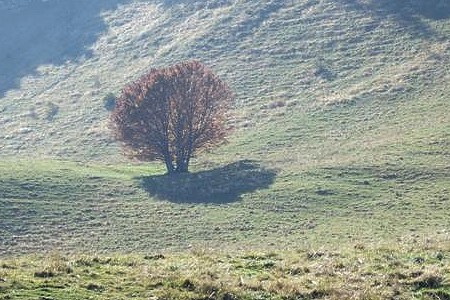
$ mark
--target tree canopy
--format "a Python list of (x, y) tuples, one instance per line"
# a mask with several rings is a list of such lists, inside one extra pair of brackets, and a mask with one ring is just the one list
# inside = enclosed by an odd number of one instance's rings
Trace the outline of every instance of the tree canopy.
[(122, 144), (126, 155), (143, 161), (160, 160), (165, 162), (168, 173), (187, 172), (190, 160), (195, 154), (225, 142), (229, 129), (227, 122), (228, 113), (234, 99), (234, 95), (230, 88), (209, 69), (199, 61), (188, 61), (164, 68), (152, 69), (136, 81), (127, 85), (116, 101), (116, 105), (111, 116), (111, 120), (113, 131), (116, 137)]

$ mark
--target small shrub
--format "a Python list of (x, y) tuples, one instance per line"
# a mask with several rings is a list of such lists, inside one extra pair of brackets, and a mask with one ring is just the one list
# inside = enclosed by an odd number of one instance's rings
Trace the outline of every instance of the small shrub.
[(48, 270), (45, 270), (41, 271), (37, 271), (34, 273), (34, 277), (43, 278), (50, 278), (55, 276), (56, 274), (52, 271)]
[(86, 287), (87, 290), (92, 291), (100, 292), (104, 290), (104, 287), (98, 284), (93, 283), (89, 283)]
[(185, 279), (182, 284), (182, 288), (183, 288), (189, 291), (194, 291), (195, 289), (195, 285), (191, 280), (187, 279)]
[(108, 111), (113, 111), (116, 105), (116, 96), (112, 93), (108, 93), (105, 97), (104, 95), (103, 102), (104, 108)]
[(0, 266), (1, 268), (6, 269), (17, 269), (17, 267), (10, 264), (4, 263), (3, 262)]
[(354, 245), (354, 249), (359, 250), (365, 250), (365, 248), (366, 248), (364, 244), (361, 243), (357, 243)]
[(162, 254), (157, 254), (155, 255), (146, 255), (145, 254), (144, 259), (149, 260), (156, 260), (165, 259), (165, 256)]
[(46, 114), (45, 119), (48, 121), (53, 121), (53, 120), (58, 113), (59, 111), (59, 106), (54, 103), (50, 101), (46, 103)]
[(323, 257), (325, 254), (324, 252), (318, 251), (311, 251), (306, 254), (307, 259), (310, 260), (315, 260), (315, 259)]
[(223, 294), (222, 299), (223, 300), (233, 300), (238, 299), (237, 297), (232, 294), (228, 292), (227, 292)]
[(443, 277), (437, 274), (426, 274), (414, 281), (413, 284), (414, 285), (416, 289), (436, 289), (442, 286), (444, 279)]
[(286, 102), (282, 100), (277, 100), (265, 105), (264, 105), (260, 108), (263, 109), (274, 109), (286, 106)]

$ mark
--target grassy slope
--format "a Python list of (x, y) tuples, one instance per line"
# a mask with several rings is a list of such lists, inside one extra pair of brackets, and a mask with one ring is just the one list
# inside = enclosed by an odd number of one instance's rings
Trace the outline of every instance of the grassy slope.
[[(7, 93), (0, 103), (1, 117), (0, 205), (0, 253), (7, 255), (53, 251), (92, 254), (119, 252), (150, 253), (180, 251), (188, 249), (222, 249), (232, 256), (208, 254), (197, 259), (173, 254), (157, 268), (156, 277), (169, 278), (169, 283), (158, 284), (162, 279), (148, 277), (143, 288), (129, 288), (130, 283), (123, 282), (124, 292), (112, 291), (108, 272), (124, 272), (126, 280), (143, 280), (134, 272), (155, 267), (139, 258), (123, 257), (117, 260), (132, 261), (138, 268), (128, 269), (120, 264), (89, 264), (82, 271), (78, 256), (57, 258), (57, 264), (69, 264), (75, 271), (69, 274), (62, 269), (53, 279), (32, 278), (35, 271), (50, 267), (32, 257), (5, 260), (0, 270), (0, 277), (7, 280), (0, 288), (0, 293), (14, 297), (58, 296), (58, 289), (68, 295), (85, 295), (100, 299), (135, 293), (136, 297), (149, 298), (149, 286), (155, 284), (155, 295), (161, 298), (199, 299), (211, 291), (201, 286), (207, 281), (202, 275), (179, 272), (172, 265), (210, 265), (202, 261), (212, 261), (219, 278), (231, 278), (215, 297), (223, 297), (227, 291), (240, 297), (269, 298), (277, 295), (342, 298), (366, 289), (368, 298), (383, 298), (400, 292), (406, 300), (423, 288), (448, 289), (448, 261), (435, 258), (438, 252), (447, 257), (449, 250), (449, 168), (450, 118), (447, 112), (449, 69), (449, 23), (447, 19), (432, 20), (421, 15), (411, 7), (414, 19), (394, 13), (388, 2), (362, 8), (353, 1), (241, 1), (200, 9), (197, 4), (164, 6), (142, 1), (104, 12), (103, 17), (108, 28), (93, 46), (93, 56), (59, 65), (41, 65), (37, 73), (22, 80), (21, 88)], [(129, 165), (123, 162), (105, 127), (107, 115), (102, 98), (153, 65), (161, 65), (188, 58), (201, 58), (235, 88), (238, 98), (235, 123), (237, 130), (227, 146), (200, 158), (193, 166), (198, 175), (169, 180), (158, 175), (164, 173), (159, 165)], [(257, 258), (249, 262), (236, 252), (256, 250), (263, 252), (288, 250), (274, 258), (276, 268), (250, 270), (262, 261)], [(304, 265), (314, 271), (298, 277), (287, 275), (282, 265)], [(437, 285), (415, 284), (431, 274), (436, 275)], [(318, 249), (327, 253), (318, 260), (302, 259)], [(178, 186), (188, 198), (173, 197), (172, 186)], [(78, 272), (97, 273), (97, 280), (77, 276)], [(250, 283), (239, 286), (241, 271), (251, 278)], [(269, 281), (261, 287), (252, 287), (262, 276)], [(414, 263), (415, 256), (427, 257), (425, 265)], [(194, 281), (194, 289), (183, 287), (184, 279)], [(289, 282), (299, 283), (288, 292), (282, 287)], [(51, 118), (52, 103), (58, 106), (57, 114)], [(100, 289), (87, 289), (89, 283), (99, 284)], [(359, 278), (352, 282), (346, 280), (349, 273)], [(233, 271), (223, 273), (221, 262)], [(351, 286), (343, 296), (338, 294), (345, 286)], [(361, 268), (353, 265), (362, 256)], [(200, 266), (199, 273), (208, 272)]]
[[(21, 79), (21, 88), (9, 91), (1, 100), (2, 156), (17, 153), (28, 155), (42, 155), (110, 160), (117, 155), (117, 150), (111, 142), (105, 123), (108, 113), (103, 106), (103, 97), (111, 92), (117, 93), (124, 84), (137, 77), (149, 67), (163, 65), (190, 58), (196, 58), (205, 61), (235, 89), (238, 95), (237, 125), (258, 131), (269, 122), (271, 128), (283, 126), (286, 121), (281, 112), (261, 109), (277, 101), (283, 101), (296, 111), (295, 118), (301, 118), (308, 109), (335, 103), (355, 103), (379, 101), (379, 105), (371, 108), (388, 109), (392, 100), (406, 94), (415, 102), (423, 97), (418, 92), (446, 93), (433, 86), (444, 86), (448, 79), (449, 41), (445, 38), (449, 33), (447, 20), (430, 20), (419, 16), (405, 22), (403, 15), (393, 13), (391, 4), (362, 8), (352, 1), (266, 1), (262, 2), (240, 1), (233, 4), (227, 2), (201, 9), (198, 4), (165, 6), (148, 0), (120, 6), (114, 10), (108, 5), (102, 15), (105, 25), (103, 31), (95, 33), (84, 27), (88, 36), (98, 35), (96, 43), (84, 45), (92, 50), (92, 55), (72, 59), (56, 65), (42, 64), (31, 75)], [(84, 7), (74, 5), (71, 9), (78, 15)], [(83, 43), (82, 39), (75, 35), (73, 44)], [(68, 30), (55, 24), (55, 30)], [(373, 117), (382, 112), (373, 110)], [(59, 35), (69, 34), (63, 31)]]

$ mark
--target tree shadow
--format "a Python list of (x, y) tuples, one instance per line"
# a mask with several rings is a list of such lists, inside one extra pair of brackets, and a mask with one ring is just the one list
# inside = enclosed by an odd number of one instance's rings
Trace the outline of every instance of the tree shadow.
[(242, 195), (259, 189), (263, 189), (269, 187), (273, 183), (276, 176), (276, 171), (261, 167), (256, 161), (248, 160), (242, 160), (225, 166), (201, 172), (170, 175), (144, 176), (136, 178), (142, 187), (150, 196), (176, 203), (206, 203), (219, 204), (235, 202), (240, 200)]
[(374, 16), (376, 20), (382, 21), (388, 18), (392, 18), (403, 28), (425, 37), (433, 36), (433, 30), (421, 19), (424, 18), (431, 20), (438, 20), (450, 18), (450, 2), (439, 0), (416, 1), (414, 0), (372, 0), (363, 2), (360, 0), (341, 0), (341, 2), (349, 5), (352, 9), (366, 12)]
[(19, 87), (21, 78), (34, 73), (39, 66), (47, 64), (62, 65), (68, 61), (92, 56), (92, 51), (88, 48), (95, 43), (101, 33), (107, 29), (104, 20), (101, 15), (101, 11), (112, 10), (119, 4), (129, 0), (79, 0), (75, 1), (67, 0), (48, 0), (46, 1), (29, 1), (19, 6), (11, 2), (0, 6), (0, 98), (4, 96), (7, 91)]

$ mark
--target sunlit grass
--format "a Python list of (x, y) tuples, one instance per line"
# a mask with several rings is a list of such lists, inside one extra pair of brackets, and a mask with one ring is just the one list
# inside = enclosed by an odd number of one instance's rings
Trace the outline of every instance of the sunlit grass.
[(277, 299), (383, 299), (394, 297), (400, 299), (432, 299), (438, 295), (444, 299), (450, 295), (449, 268), (449, 240), (413, 244), (403, 243), (382, 247), (367, 247), (363, 244), (358, 244), (353, 248), (342, 248), (338, 250), (330, 250), (325, 247), (272, 252), (258, 251), (227, 252), (209, 249), (192, 249), (182, 254), (154, 252), (138, 255), (63, 255), (56, 252), (47, 256), (29, 256), (0, 260), (0, 295), (5, 299), (43, 298), (74, 299), (86, 298), (101, 299)]
[[(356, 1), (301, 1), (208, 1), (208, 8), (198, 9), (199, 2), (169, 6), (142, 1), (124, 4), (102, 14), (107, 28), (93, 46), (93, 56), (56, 66), (47, 65), (21, 81), (20, 89), (9, 91), (0, 102), (0, 299), (221, 299), (449, 299), (450, 142), (450, 116), (448, 109), (449, 19), (430, 20), (417, 13), (411, 20), (401, 19), (402, 14), (392, 14), (388, 0), (374, 11), (359, 10)], [(121, 87), (150, 68), (194, 58), (205, 62), (236, 91), (237, 99), (229, 144), (193, 159), (192, 174), (168, 179), (162, 164), (125, 161), (107, 126), (109, 112), (104, 108), (104, 96), (118, 93)], [(426, 37), (417, 30), (428, 29)]]

